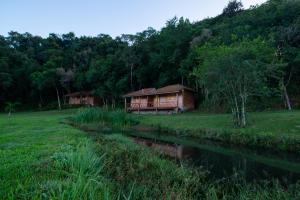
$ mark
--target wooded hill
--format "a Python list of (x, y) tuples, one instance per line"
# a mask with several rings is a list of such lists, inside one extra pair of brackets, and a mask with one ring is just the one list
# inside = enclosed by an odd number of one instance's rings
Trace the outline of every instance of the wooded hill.
[[(160, 87), (170, 84), (182, 83), (197, 90), (200, 106), (212, 108), (208, 105), (224, 105), (224, 97), (228, 97), (228, 103), (233, 94), (223, 86), (235, 85), (234, 92), (242, 86), (245, 90), (235, 95), (250, 99), (249, 107), (256, 109), (283, 106), (293, 106), (297, 106), (297, 97), (300, 93), (300, 1), (294, 0), (270, 0), (260, 6), (244, 10), (239, 2), (232, 0), (219, 16), (192, 23), (187, 19), (176, 17), (166, 22), (165, 26), (159, 31), (150, 28), (134, 35), (123, 35), (112, 39), (109, 35), (101, 34), (96, 37), (77, 37), (72, 33), (60, 35), (52, 33), (46, 38), (24, 33), (10, 32), (7, 37), (0, 35), (0, 104), (2, 109), (6, 102), (19, 102), (23, 105), (44, 106), (56, 101), (57, 94), (61, 97), (66, 93), (78, 91), (92, 91), (97, 95), (104, 98), (105, 102), (109, 104), (114, 104), (121, 101), (121, 95), (127, 92), (147, 87)], [(233, 81), (243, 76), (236, 85)], [(228, 70), (227, 66), (233, 67)]]

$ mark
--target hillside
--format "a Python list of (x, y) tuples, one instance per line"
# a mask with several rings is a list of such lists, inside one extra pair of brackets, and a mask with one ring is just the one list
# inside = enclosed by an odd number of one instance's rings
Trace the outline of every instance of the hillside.
[[(236, 46), (247, 40), (246, 46), (253, 45), (253, 52), (263, 52), (264, 58), (256, 58), (255, 62), (263, 60), (263, 64), (282, 63), (280, 75), (276, 78), (269, 78), (266, 87), (274, 89), (267, 95), (252, 99), (256, 102), (250, 105), (257, 105), (257, 100), (262, 108), (278, 106), (284, 106), (280, 96), (286, 90), (292, 101), (292, 106), (296, 105), (296, 98), (299, 94), (300, 72), (299, 68), (300, 56), (300, 2), (295, 0), (270, 0), (260, 6), (244, 10), (240, 7), (223, 13), (216, 17), (192, 23), (188, 19), (176, 18), (169, 20), (161, 30), (148, 29), (134, 35), (125, 35), (115, 38), (102, 34), (96, 37), (77, 37), (72, 33), (60, 35), (52, 33), (46, 38), (24, 33), (10, 32), (8, 37), (0, 36), (0, 104), (2, 108), (5, 102), (19, 102), (25, 107), (44, 107), (56, 101), (57, 92), (61, 98), (64, 94), (73, 91), (92, 91), (110, 104), (120, 103), (121, 95), (129, 91), (146, 87), (160, 87), (168, 84), (181, 83), (194, 88), (199, 92), (199, 104), (206, 100), (205, 93), (206, 87), (203, 83), (199, 70), (203, 70), (207, 57), (213, 59), (217, 56), (218, 47), (223, 48)], [(268, 48), (265, 52), (255, 46), (262, 44)], [(202, 52), (212, 52), (209, 56)]]

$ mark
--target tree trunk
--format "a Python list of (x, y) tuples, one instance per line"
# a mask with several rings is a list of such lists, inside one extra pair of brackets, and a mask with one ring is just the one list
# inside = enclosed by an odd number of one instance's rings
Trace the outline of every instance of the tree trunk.
[(64, 91), (62, 92), (63, 94), (62, 93), (63, 98), (63, 105), (66, 105), (66, 99)]
[(39, 91), (39, 96), (40, 100), (39, 104), (39, 108), (42, 108), (43, 104), (43, 99), (42, 98), (41, 91)]
[(115, 99), (113, 97), (111, 107), (113, 110), (115, 107)]
[(245, 127), (246, 125), (246, 118), (245, 103), (245, 99), (244, 98), (240, 99), (242, 100), (241, 109), (241, 127)]
[(108, 104), (107, 99), (102, 100), (104, 101), (104, 108), (107, 109), (108, 109)]
[(292, 109), (289, 97), (287, 91), (286, 87), (283, 83), (283, 87), (282, 85), (284, 99), (286, 106), (288, 109), (288, 110), (292, 110)]
[(59, 88), (55, 87), (57, 95), (58, 107), (60, 111), (61, 109), (61, 103), (59, 94), (58, 89)]
[(238, 126), (239, 128), (241, 120), (240, 117), (240, 110), (238, 104), (237, 98), (235, 96), (234, 99), (235, 104), (236, 118), (236, 126)]

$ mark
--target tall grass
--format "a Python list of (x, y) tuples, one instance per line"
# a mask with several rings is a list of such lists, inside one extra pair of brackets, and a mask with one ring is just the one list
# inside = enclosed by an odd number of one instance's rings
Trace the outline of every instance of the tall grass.
[(99, 157), (96, 155), (91, 147), (93, 145), (87, 141), (85, 143), (81, 143), (75, 148), (68, 146), (62, 146), (61, 150), (60, 150), (52, 156), (53, 164), (53, 168), (56, 173), (59, 173), (61, 178), (59, 180), (47, 182), (44, 186), (49, 192), (49, 199), (66, 199), (70, 200), (74, 199), (111, 199), (108, 185), (104, 178), (102, 177), (100, 173), (104, 166), (103, 160), (103, 156)]
[[(202, 183), (205, 179), (205, 172), (188, 170), (169, 160), (163, 158), (159, 155), (136, 145), (128, 138), (118, 135), (113, 134), (103, 137), (99, 136), (97, 139), (97, 148), (101, 153), (106, 152), (105, 160), (107, 164), (104, 168), (105, 174), (102, 174), (113, 180), (117, 187), (125, 194), (132, 194), (131, 199), (201, 199), (202, 195), (201, 191), (206, 185)], [(134, 186), (132, 191), (133, 184)]]
[[(247, 183), (244, 179), (238, 175), (218, 180), (213, 180), (208, 177), (208, 172), (203, 169), (193, 169), (187, 166), (182, 163), (179, 165), (160, 154), (136, 145), (129, 139), (120, 135), (113, 134), (103, 136), (99, 135), (95, 135), (96, 139), (97, 149), (100, 154), (106, 152), (105, 160), (107, 164), (104, 166), (103, 175), (114, 181), (115, 186), (127, 194), (132, 194), (131, 199), (183, 199), (232, 200), (238, 199), (245, 200), (257, 199), (264, 200), (266, 199), (275, 200), (289, 199), (294, 200), (299, 199), (300, 195), (300, 184), (292, 185), (284, 188), (280, 183), (271, 181), (259, 184), (255, 183)], [(134, 185), (134, 189), (132, 191), (132, 185)]]
[(71, 118), (72, 121), (76, 123), (97, 123), (103, 126), (122, 127), (127, 127), (131, 125), (135, 124), (138, 122), (134, 118), (123, 111), (121, 110), (111, 110), (100, 108), (85, 108), (79, 110), (76, 115)]

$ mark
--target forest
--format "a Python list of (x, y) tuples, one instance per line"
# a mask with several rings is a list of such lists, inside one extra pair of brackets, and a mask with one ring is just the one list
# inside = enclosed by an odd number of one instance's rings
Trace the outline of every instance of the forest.
[[(72, 32), (61, 34), (51, 33), (46, 37), (12, 31), (0, 37), (0, 199), (127, 199), (165, 199), (250, 200), (254, 199), (269, 200), (300, 200), (300, 11), (300, 0), (268, 0), (264, 3), (245, 9), (240, 0), (230, 0), (221, 13), (217, 16), (193, 22), (183, 17), (175, 17), (167, 21), (160, 30), (149, 28), (135, 34), (125, 34), (115, 37), (105, 34), (94, 36), (77, 36)], [(144, 88), (159, 88), (175, 84), (181, 84), (188, 87), (178, 87), (173, 95), (177, 107), (167, 106), (159, 113), (157, 104), (149, 104), (148, 96), (169, 98), (170, 89), (163, 93), (155, 92), (147, 96), (146, 106), (154, 112), (140, 113), (141, 99), (138, 95), (138, 113), (127, 109), (123, 94)], [(196, 110), (189, 112), (185, 109), (178, 110), (179, 94), (184, 105), (184, 94), (196, 104)], [(82, 93), (95, 95), (101, 106), (82, 105)], [(82, 92), (77, 106), (67, 104), (66, 94)], [(23, 9), (22, 4), (10, 4), (22, 10), (36, 12), (35, 7), (30, 10)], [(26, 1), (26, 5), (36, 5), (36, 1)], [(57, 8), (66, 12), (64, 6)], [(133, 95), (127, 98), (131, 102)], [(5, 19), (9, 24), (12, 19)]]
[[(104, 103), (108, 105), (121, 105), (123, 94), (130, 91), (150, 87), (161, 87), (166, 85), (179, 83), (191, 87), (197, 91), (198, 108), (211, 111), (232, 111), (238, 119), (242, 117), (245, 107), (249, 110), (258, 110), (282, 108), (291, 109), (299, 106), (300, 100), (300, 28), (300, 2), (296, 0), (270, 0), (259, 6), (253, 6), (246, 10), (239, 1), (230, 1), (221, 14), (212, 18), (207, 18), (197, 22), (191, 22), (187, 19), (175, 17), (167, 21), (164, 27), (160, 30), (156, 30), (150, 27), (146, 30), (132, 35), (125, 34), (114, 38), (105, 34), (100, 34), (95, 37), (84, 36), (78, 37), (72, 32), (60, 35), (52, 33), (46, 38), (27, 33), (9, 32), (7, 36), (0, 36), (0, 106), (2, 111), (7, 104), (18, 104), (19, 109), (27, 109), (51, 107), (57, 107), (57, 100), (63, 101), (63, 95), (71, 92), (82, 91), (91, 91), (96, 95), (102, 98)], [(243, 123), (241, 120), (235, 123)]]

